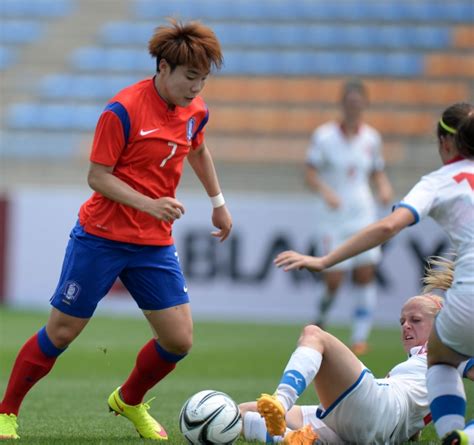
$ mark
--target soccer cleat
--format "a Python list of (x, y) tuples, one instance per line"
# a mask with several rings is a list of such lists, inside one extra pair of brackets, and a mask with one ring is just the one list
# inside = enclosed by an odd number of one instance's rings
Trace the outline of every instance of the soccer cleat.
[(469, 441), (469, 439), (467, 435), (464, 431), (460, 430), (455, 430), (445, 435), (442, 439), (442, 445), (471, 445)]
[(147, 411), (150, 409), (149, 402), (136, 405), (129, 405), (124, 402), (123, 401), (120, 394), (120, 386), (109, 396), (108, 401), (109, 410), (117, 415), (123, 416), (130, 420), (134, 425), (137, 431), (142, 438), (157, 440), (167, 440), (168, 436), (165, 430)]
[(276, 397), (275, 395), (263, 394), (257, 401), (257, 410), (264, 419), (268, 433), (273, 436), (283, 436), (286, 430), (285, 410), (280, 401)]
[(17, 433), (18, 424), (17, 423), (17, 416), (13, 414), (0, 414), (0, 440), (14, 439), (18, 439), (21, 437)]
[(312, 445), (320, 437), (312, 428), (309, 424), (300, 429), (288, 432), (284, 437), (283, 442), (284, 445)]
[(369, 351), (369, 347), (367, 343), (363, 342), (359, 342), (351, 345), (351, 348), (350, 348), (354, 354), (358, 356), (367, 354)]

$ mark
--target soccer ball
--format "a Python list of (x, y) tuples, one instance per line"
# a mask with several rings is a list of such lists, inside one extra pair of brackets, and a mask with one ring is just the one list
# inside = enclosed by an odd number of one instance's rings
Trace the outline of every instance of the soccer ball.
[(233, 444), (238, 438), (242, 429), (242, 421), (239, 409), (236, 403), (226, 394), (222, 392), (211, 390), (205, 390), (197, 393), (192, 396), (186, 401), (181, 410), (179, 420), (179, 426), (182, 433), (189, 443), (193, 445), (204, 444)]

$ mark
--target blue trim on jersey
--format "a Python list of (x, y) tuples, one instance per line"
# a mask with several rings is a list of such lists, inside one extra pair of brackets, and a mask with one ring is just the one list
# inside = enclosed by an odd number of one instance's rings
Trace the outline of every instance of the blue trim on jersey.
[(202, 121), (192, 137), (192, 141), (193, 140), (197, 137), (198, 133), (202, 130), (207, 123), (209, 118), (209, 110), (206, 110), (206, 115)]
[(471, 358), (468, 360), (463, 372), (463, 378), (467, 378), (467, 374), (470, 369), (474, 366), (474, 358)]
[(113, 102), (108, 104), (103, 111), (112, 111), (120, 120), (122, 124), (125, 144), (129, 143), (128, 142), (130, 131), (130, 119), (127, 111), (125, 107), (121, 103), (117, 102)]
[(273, 436), (271, 435), (267, 432), (266, 431), (266, 436), (265, 443), (270, 444), (274, 443), (273, 442)]
[(187, 354), (181, 355), (171, 353), (167, 351), (155, 340), (154, 345), (155, 343), (155, 348), (159, 355), (166, 361), (172, 363), (176, 363), (183, 359)]
[(415, 220), (412, 224), (408, 225), (410, 226), (417, 224), (420, 220), (420, 217), (416, 209), (410, 205), (402, 202), (397, 203), (399, 204), (395, 204), (392, 208), (392, 212), (398, 208), (405, 208), (409, 210), (413, 215), (415, 219)]
[(371, 371), (367, 369), (364, 369), (355, 383), (351, 386), (334, 401), (328, 408), (323, 411), (322, 409), (318, 407), (316, 411), (316, 417), (320, 419), (324, 419), (345, 397), (357, 387), (364, 377), (366, 373), (371, 373)]
[(436, 398), (431, 402), (430, 407), (432, 415), (433, 421), (434, 423), (442, 417), (449, 415), (458, 415), (464, 418), (466, 410), (466, 400), (461, 397), (454, 395), (443, 395)]
[(44, 354), (49, 357), (57, 357), (63, 352), (67, 349), (67, 347), (62, 349), (56, 347), (51, 341), (48, 336), (46, 332), (46, 328), (45, 326), (38, 331), (37, 335), (39, 347)]

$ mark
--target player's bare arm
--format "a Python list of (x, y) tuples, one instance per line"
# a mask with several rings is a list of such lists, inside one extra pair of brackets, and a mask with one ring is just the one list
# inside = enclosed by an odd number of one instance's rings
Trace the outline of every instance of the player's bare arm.
[(284, 267), (285, 271), (301, 269), (304, 268), (315, 272), (319, 272), (325, 269), (372, 248), (382, 244), (390, 239), (407, 226), (414, 222), (414, 217), (410, 210), (402, 207), (397, 209), (390, 215), (368, 226), (360, 231), (339, 247), (324, 257), (315, 257), (304, 255), (291, 251), (286, 251), (279, 254), (274, 261), (275, 265), (279, 267)]
[(171, 197), (165, 197), (154, 199), (142, 194), (117, 177), (113, 173), (114, 166), (107, 166), (91, 162), (88, 174), (88, 185), (95, 191), (112, 200), (131, 207), (149, 214), (160, 220), (171, 222), (181, 217), (185, 212), (184, 206), (177, 200)]
[[(212, 158), (210, 153), (205, 143), (204, 143), (188, 154), (188, 160), (191, 166), (204, 187), (208, 195), (211, 199), (218, 196), (222, 196), (220, 187)], [(232, 227), (232, 219), (223, 198), (220, 202), (213, 203), (212, 223), (218, 230), (211, 232), (211, 235), (219, 239), (221, 242), (229, 237)]]
[(328, 184), (322, 180), (318, 171), (314, 166), (307, 165), (305, 171), (305, 181), (310, 190), (316, 193), (319, 193), (329, 207), (335, 209), (339, 208), (341, 204), (341, 201), (339, 197)]
[(373, 171), (371, 178), (376, 188), (379, 201), (384, 205), (390, 204), (393, 198), (393, 190), (391, 185), (385, 172), (383, 171)]

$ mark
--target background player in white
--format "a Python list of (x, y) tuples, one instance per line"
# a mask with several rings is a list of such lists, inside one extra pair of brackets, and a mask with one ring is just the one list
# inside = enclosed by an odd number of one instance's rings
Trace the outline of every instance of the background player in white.
[(437, 319), (429, 343), (428, 371), (427, 384), (436, 431), (446, 444), (474, 443), (474, 428), (465, 428), (466, 397), (463, 384), (455, 368), (466, 358), (474, 356), (474, 145), (474, 106), (466, 103), (458, 103), (446, 108), (438, 122), (437, 131), (439, 153), (444, 166), (422, 178), (396, 207), (392, 214), (365, 228), (339, 247), (324, 257), (312, 257), (289, 251), (279, 254), (274, 263), (288, 270), (304, 268), (314, 271), (321, 271), (354, 255), (381, 244), (397, 234), (401, 230), (427, 216), (431, 216), (444, 228), (450, 239), (456, 255), (454, 284), (447, 294), (447, 304)]
[[(431, 419), (426, 384), (427, 359), (426, 344), (436, 315), (441, 308), (442, 298), (430, 293), (408, 299), (402, 307), (400, 319), (402, 345), (409, 358), (391, 369), (385, 378), (375, 379), (354, 354), (335, 337), (315, 326), (305, 327), (298, 341), (298, 346), (290, 359), (274, 396), (264, 395), (258, 402), (258, 408), (264, 419), (257, 412), (257, 402), (248, 402), (240, 405), (244, 421), (243, 433), (246, 440), (278, 442), (284, 439), (279, 435), (286, 431), (285, 442), (289, 444), (310, 445), (318, 436), (320, 443), (399, 443), (415, 437)], [(439, 269), (433, 269), (427, 280), (431, 286), (425, 290), (430, 291), (432, 287), (445, 289), (450, 286), (453, 278), (452, 263), (438, 261)], [(297, 398), (313, 379), (321, 406), (300, 406), (294, 405)], [(460, 373), (474, 380), (474, 360), (463, 363)], [(296, 432), (289, 435), (287, 431), (301, 429)], [(269, 431), (273, 438), (267, 435), (267, 426)]]
[[(362, 82), (356, 79), (347, 82), (343, 87), (341, 98), (342, 112), (342, 120), (327, 122), (314, 131), (307, 155), (305, 181), (310, 190), (316, 193), (314, 208), (317, 219), (314, 226), (318, 237), (319, 252), (326, 254), (366, 225), (376, 221), (376, 204), (371, 189), (371, 182), (376, 186), (379, 200), (385, 206), (392, 200), (392, 189), (384, 170), (384, 162), (381, 151), (382, 145), (381, 137), (377, 130), (363, 122), (363, 115), (368, 103), (367, 90)], [(321, 327), (325, 326), (328, 313), (347, 271), (351, 271), (354, 290), (351, 296), (354, 300), (353, 329), (351, 343), (354, 352), (361, 354), (367, 351), (367, 339), (371, 330), (374, 308), (376, 301), (375, 266), (381, 257), (380, 248), (375, 248), (325, 271), (323, 275), (325, 286), (325, 290), (320, 300), (318, 316), (315, 323)]]

